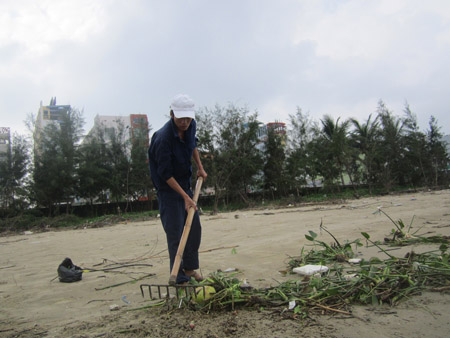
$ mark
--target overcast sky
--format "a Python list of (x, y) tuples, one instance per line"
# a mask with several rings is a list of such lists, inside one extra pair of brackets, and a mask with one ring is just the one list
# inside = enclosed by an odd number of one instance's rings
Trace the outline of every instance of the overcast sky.
[(146, 113), (153, 130), (160, 128), (166, 121), (171, 98), (178, 93), (188, 93), (200, 108), (233, 103), (258, 112), (261, 121), (286, 120), (299, 107), (317, 121), (327, 113), (335, 118), (355, 117), (362, 123), (375, 111), (379, 100), (383, 100), (395, 115), (402, 116), (406, 101), (417, 116), (422, 130), (426, 129), (431, 115), (436, 117), (445, 135), (450, 133), (450, 0), (230, 0), (224, 1), (202, 0), (94, 0), (0, 0), (0, 127), (11, 127), (13, 132), (26, 133), (24, 121), (29, 113), (37, 113), (41, 100), (46, 106), (52, 97), (57, 97), (57, 104), (67, 104), (84, 111), (85, 129), (91, 129), (95, 115), (127, 115), (133, 113)]

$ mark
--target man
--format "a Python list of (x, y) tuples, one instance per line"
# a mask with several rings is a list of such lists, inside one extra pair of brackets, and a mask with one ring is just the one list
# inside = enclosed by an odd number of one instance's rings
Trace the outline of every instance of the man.
[[(197, 147), (195, 114), (194, 109), (195, 105), (193, 100), (187, 95), (181, 94), (174, 97), (171, 104), (170, 119), (161, 129), (155, 132), (152, 138), (148, 153), (150, 170), (152, 181), (157, 190), (161, 221), (166, 234), (170, 259), (170, 271), (172, 269), (189, 208), (193, 207), (197, 210), (193, 197), (191, 186), (192, 166), (191, 161), (193, 157), (198, 169), (197, 176), (206, 179), (207, 175), (203, 168)], [(196, 271), (199, 267), (198, 251), (201, 239), (201, 226), (198, 212), (196, 212), (193, 219), (189, 236), (187, 240), (176, 283), (181, 284), (188, 282), (193, 278), (198, 281), (202, 280), (201, 275)]]

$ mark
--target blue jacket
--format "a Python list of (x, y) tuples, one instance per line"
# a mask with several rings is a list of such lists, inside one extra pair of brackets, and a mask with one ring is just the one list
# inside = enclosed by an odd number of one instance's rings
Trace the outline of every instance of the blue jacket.
[(196, 132), (196, 123), (193, 119), (188, 129), (185, 133), (185, 139), (183, 140), (179, 137), (175, 123), (170, 119), (162, 128), (155, 132), (152, 138), (148, 153), (150, 172), (153, 183), (157, 190), (161, 191), (168, 190), (172, 190), (166, 181), (173, 176), (180, 186), (185, 190), (189, 189), (191, 184), (192, 169), (192, 165), (191, 161), (193, 152), (197, 145)]

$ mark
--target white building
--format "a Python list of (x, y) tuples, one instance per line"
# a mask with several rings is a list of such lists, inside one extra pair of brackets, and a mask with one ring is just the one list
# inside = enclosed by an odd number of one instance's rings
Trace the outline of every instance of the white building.
[(10, 128), (6, 127), (0, 127), (0, 161), (5, 161), (7, 158), (9, 152), (10, 154), (11, 148), (11, 143)]
[(117, 132), (121, 126), (124, 130), (122, 142), (126, 142), (132, 140), (137, 130), (141, 130), (146, 133), (148, 139), (148, 120), (147, 115), (143, 114), (131, 114), (127, 116), (117, 116), (97, 115), (94, 119), (94, 125), (87, 135), (85, 140), (94, 135), (99, 131), (103, 131), (107, 135), (115, 130)]

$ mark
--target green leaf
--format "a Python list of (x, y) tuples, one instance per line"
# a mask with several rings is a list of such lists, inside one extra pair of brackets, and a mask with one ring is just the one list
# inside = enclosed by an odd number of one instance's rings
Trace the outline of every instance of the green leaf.
[(366, 238), (366, 239), (370, 239), (370, 235), (369, 234), (365, 232), (361, 232), (362, 236)]
[(318, 235), (314, 232), (310, 230), (309, 233), (310, 235), (314, 240), (317, 236)]
[(314, 241), (314, 238), (308, 235), (305, 235), (305, 238), (310, 241)]
[(236, 248), (232, 248), (231, 253), (232, 254), (237, 254), (237, 252)]
[(329, 296), (337, 295), (339, 293), (339, 289), (337, 288), (330, 288), (332, 289), (328, 289), (324, 292)]

